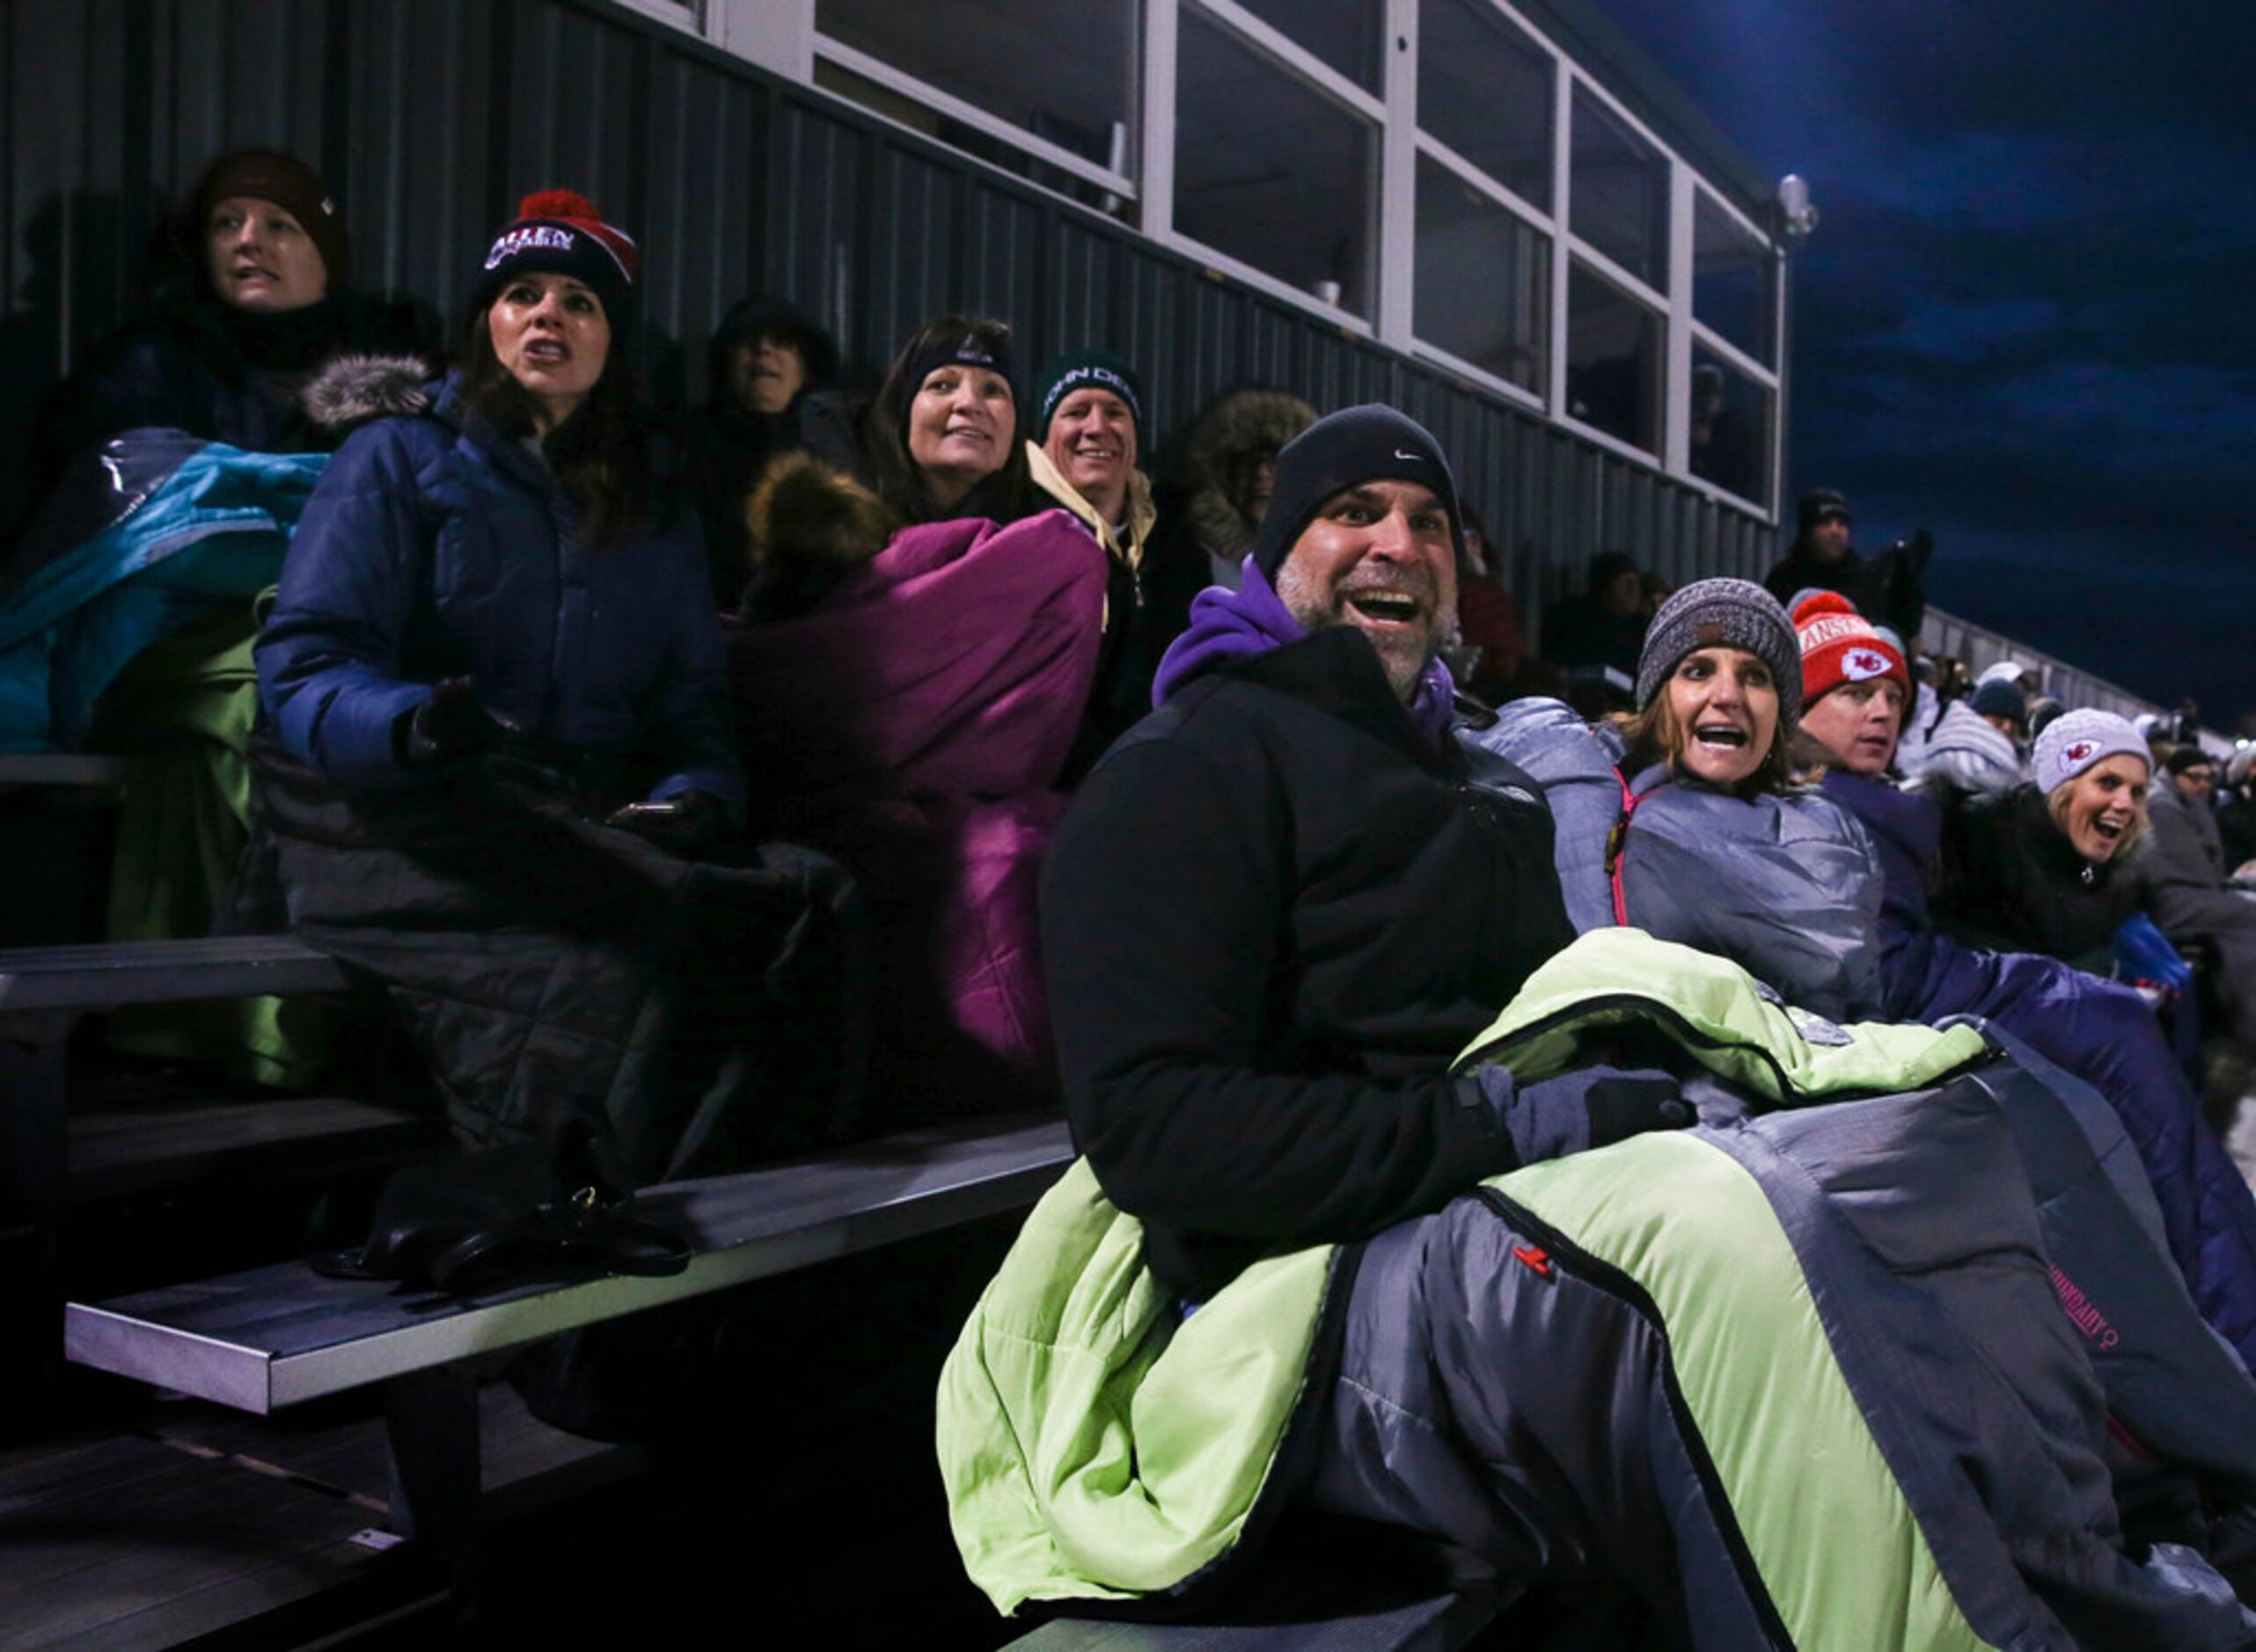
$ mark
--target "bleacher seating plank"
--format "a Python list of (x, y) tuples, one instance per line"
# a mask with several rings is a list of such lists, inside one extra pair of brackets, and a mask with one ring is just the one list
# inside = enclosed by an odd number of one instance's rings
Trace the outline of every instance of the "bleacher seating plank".
[[(383, 1422), (366, 1407), (286, 1423), (179, 1401), (141, 1407), (131, 1433), (82, 1436), (0, 1452), (0, 1646), (146, 1648), (245, 1631), (270, 1614), (374, 1579), (392, 1564), (386, 1553), (352, 1540), (385, 1522), (390, 1464)], [(639, 1450), (579, 1439), (538, 1422), (505, 1385), (489, 1384), (480, 1392), (485, 1490), (496, 1507), (543, 1508), (632, 1473), (645, 1460)]]
[(298, 1162), (312, 1162), (327, 1173), (385, 1149), (411, 1150), (419, 1141), (443, 1142), (443, 1129), (428, 1114), (347, 1097), (273, 1095), (257, 1099), (202, 1101), (175, 1095), (158, 1101), (73, 1112), (69, 1122), (69, 1163), (73, 1198), (81, 1202), (120, 1198), (223, 1170), (238, 1176)]
[(33, 1484), (21, 1489), (13, 1461), (0, 1459), (11, 1494), (0, 1505), (0, 1550), (6, 1552), (5, 1588), (0, 1588), (0, 1645), (140, 1648), (177, 1645), (365, 1575), (385, 1558), (350, 1540), (377, 1521), (364, 1507), (282, 1477), (255, 1473), (223, 1458), (197, 1456), (153, 1439), (128, 1436), (90, 1441), (48, 1458)]
[(106, 787), (121, 785), (128, 777), (132, 759), (126, 756), (109, 754), (50, 752), (0, 752), (0, 786), (20, 786), (78, 787)]
[(354, 986), (346, 971), (332, 959), (289, 936), (256, 936), (0, 949), (0, 1014), (20, 1012), (79, 1012), (144, 1004), (272, 994), (285, 996), (341, 992)]
[(1008, 1210), (1030, 1202), (1060, 1173), (1073, 1155), (1064, 1121), (1044, 1114), (904, 1133), (839, 1152), (727, 1177), (650, 1189), (643, 1195), (649, 1217), (688, 1234), (698, 1252), (685, 1273), (670, 1278), (604, 1277), (563, 1285), (534, 1285), (476, 1300), (403, 1294), (383, 1283), (323, 1279), (296, 1261), (96, 1304), (68, 1305), (64, 1339), (70, 1360), (258, 1413), (533, 1341), (575, 1327)]

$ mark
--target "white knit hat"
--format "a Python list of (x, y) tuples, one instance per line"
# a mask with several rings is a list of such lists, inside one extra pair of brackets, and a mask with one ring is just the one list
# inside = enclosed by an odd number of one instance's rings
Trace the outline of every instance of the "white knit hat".
[(2113, 755), (2132, 755), (2150, 766), (2152, 760), (2146, 740), (2129, 721), (2112, 713), (2089, 708), (2068, 712), (2049, 723), (2036, 741), (2032, 762), (2033, 776), (2040, 789), (2047, 793)]

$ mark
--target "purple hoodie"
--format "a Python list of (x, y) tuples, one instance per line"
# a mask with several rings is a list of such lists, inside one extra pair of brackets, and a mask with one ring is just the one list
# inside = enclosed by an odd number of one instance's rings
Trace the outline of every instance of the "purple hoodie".
[[(1191, 603), (1190, 627), (1168, 647), (1155, 676), (1154, 706), (1162, 705), (1179, 688), (1220, 664), (1304, 640), (1308, 632), (1285, 607), (1250, 555), (1243, 561), (1242, 587), (1234, 591), (1217, 585), (1200, 592)], [(1437, 747), (1447, 735), (1454, 702), (1455, 683), (1445, 662), (1437, 657), (1427, 664), (1408, 709), (1414, 722)]]

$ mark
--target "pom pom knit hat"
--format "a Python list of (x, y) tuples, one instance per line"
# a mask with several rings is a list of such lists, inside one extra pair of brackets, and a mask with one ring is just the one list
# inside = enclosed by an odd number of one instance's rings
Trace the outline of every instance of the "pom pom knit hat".
[(526, 195), (520, 203), (517, 217), (496, 234), (470, 299), (472, 311), (488, 308), (512, 278), (531, 272), (571, 275), (597, 295), (614, 335), (625, 331), (632, 320), (640, 255), (634, 241), (625, 231), (603, 221), (592, 202), (575, 192), (555, 188)]
[(1860, 615), (1852, 603), (1835, 592), (1819, 590), (1798, 598), (1791, 611), (1799, 645), (1804, 706), (1808, 706), (1830, 691), (1849, 683), (1892, 679), (1908, 698), (1912, 691), (1910, 674), (1901, 650)]

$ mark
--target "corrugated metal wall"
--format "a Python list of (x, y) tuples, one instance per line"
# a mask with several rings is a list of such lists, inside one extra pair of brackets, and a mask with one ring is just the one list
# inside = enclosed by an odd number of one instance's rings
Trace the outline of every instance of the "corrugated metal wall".
[(311, 158), (336, 186), (354, 230), (356, 283), (418, 292), (449, 313), (475, 273), (487, 237), (527, 188), (580, 187), (641, 240), (647, 268), (645, 369), (663, 398), (700, 395), (705, 339), (724, 307), (746, 292), (780, 293), (831, 322), (853, 375), (873, 381), (899, 339), (926, 318), (954, 308), (1000, 315), (1017, 326), (1029, 367), (1055, 348), (1103, 342), (1137, 362), (1150, 378), (1162, 461), (1196, 410), (1221, 390), (1252, 382), (1286, 387), (1325, 409), (1369, 398), (1394, 402), (1436, 428), (1512, 561), (1511, 583), (1535, 616), (1600, 549), (1627, 548), (1674, 582), (1709, 573), (1758, 574), (1776, 554), (1770, 529), (1398, 355), (1165, 253), (1129, 231), (598, 0), (12, 0), (0, 10), (0, 128), (7, 141), (0, 201), (8, 308), (0, 366), (0, 474), (13, 483), (39, 391), (126, 314), (148, 228), (191, 185), (202, 161), (230, 147), (268, 143)]

